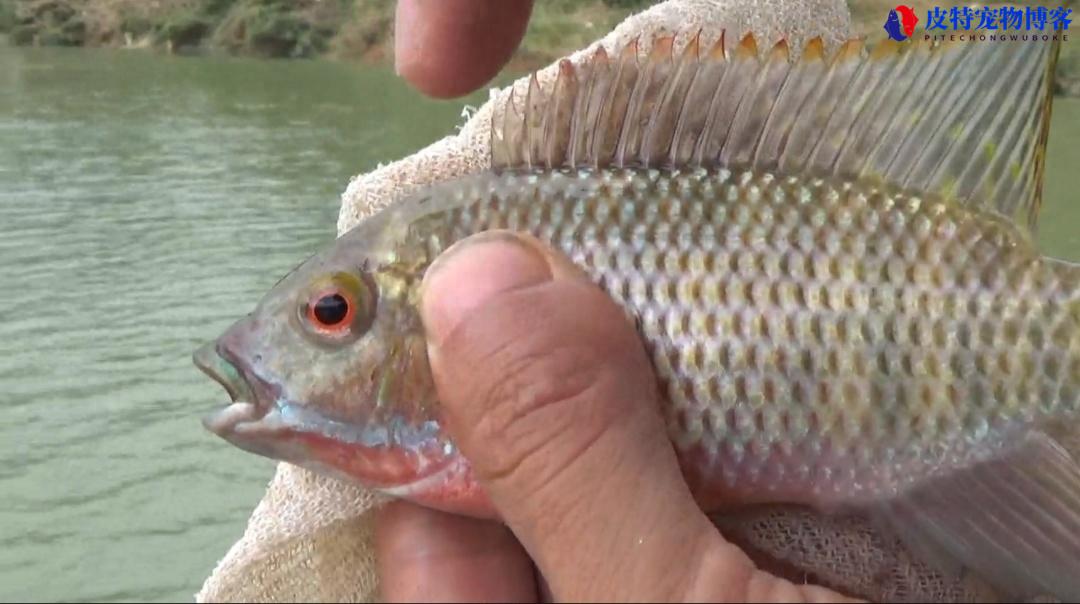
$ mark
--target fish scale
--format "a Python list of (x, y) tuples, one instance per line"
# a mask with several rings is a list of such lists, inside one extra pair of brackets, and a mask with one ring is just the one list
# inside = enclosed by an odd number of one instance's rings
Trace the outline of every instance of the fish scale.
[[(413, 222), (401, 249), (428, 249), (428, 262), (458, 240), (485, 230), (511, 229), (529, 233), (557, 247), (581, 267), (635, 319), (667, 396), (663, 410), (673, 442), (707, 489), (741, 492), (789, 490), (811, 503), (828, 503), (895, 490), (948, 451), (959, 465), (979, 445), (997, 446), (998, 434), (1013, 423), (1080, 411), (1080, 401), (1041, 395), (1065, 388), (1066, 373), (1049, 369), (1069, 358), (1080, 358), (1080, 340), (1063, 341), (1043, 352), (1042, 332), (1075, 323), (1069, 305), (1051, 303), (1061, 278), (1023, 243), (1021, 235), (998, 217), (858, 182), (778, 177), (768, 172), (711, 170), (673, 171), (621, 169), (510, 173), (469, 178), (442, 190), (453, 208)], [(892, 466), (905, 468), (901, 478), (884, 471)], [(414, 264), (417, 285), (427, 263)], [(422, 244), (436, 231), (441, 245)]]
[(782, 40), (762, 55), (751, 36), (730, 47), (723, 36), (706, 52), (692, 36), (677, 55), (673, 37), (659, 37), (643, 55), (635, 41), (609, 57), (604, 47), (577, 63), (561, 61), (547, 87), (534, 77), (492, 109), (490, 168), (421, 188), (365, 220), (282, 278), (251, 312), (195, 354), (196, 363), (222, 384), (235, 401), (205, 424), (236, 446), (437, 509), (488, 518), (498, 514), (446, 430), (419, 311), (425, 270), (450, 246), (474, 234), (501, 228), (531, 234), (564, 253), (612, 298), (636, 328), (660, 383), (660, 409), (690, 490), (706, 512), (759, 503), (807, 505), (822, 513), (862, 512), (945, 572), (967, 567), (1014, 598), (1080, 596), (1080, 266), (1040, 255), (1035, 240), (1059, 39), (1045, 44), (887, 42), (869, 51), (849, 40), (827, 58), (822, 40), (812, 40), (795, 61)]

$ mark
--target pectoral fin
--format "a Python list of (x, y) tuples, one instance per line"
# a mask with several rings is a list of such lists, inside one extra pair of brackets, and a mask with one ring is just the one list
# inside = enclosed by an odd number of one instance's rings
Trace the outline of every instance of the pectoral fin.
[(1065, 601), (1080, 601), (1080, 467), (1065, 443), (1076, 443), (1075, 437), (1052, 436), (1049, 431), (1032, 431), (1016, 446), (998, 456), (967, 468), (931, 479), (880, 506), (876, 514), (916, 553), (936, 563), (944, 570), (959, 567), (970, 569), (1007, 595), (1022, 598), (1052, 595)]

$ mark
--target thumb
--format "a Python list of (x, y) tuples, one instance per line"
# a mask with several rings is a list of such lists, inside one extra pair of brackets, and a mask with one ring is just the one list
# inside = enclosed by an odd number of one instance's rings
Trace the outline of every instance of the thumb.
[(429, 339), (429, 353), (448, 428), (499, 512), (542, 571), (557, 599), (681, 599), (694, 589), (695, 561), (719, 545), (731, 561), (711, 577), (744, 585), (753, 569), (748, 559), (725, 542), (694, 501), (684, 481), (659, 413), (657, 384), (640, 339), (621, 309), (567, 260), (531, 238), (498, 232), (482, 234), (459, 244), (434, 263), (425, 278), (422, 312)]

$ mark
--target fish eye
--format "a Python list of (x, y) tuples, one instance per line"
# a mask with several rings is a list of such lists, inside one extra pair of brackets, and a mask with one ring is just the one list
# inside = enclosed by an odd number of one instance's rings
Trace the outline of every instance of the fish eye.
[(344, 273), (338, 273), (316, 281), (308, 290), (308, 294), (302, 298), (299, 310), (300, 318), (309, 332), (326, 339), (337, 341), (349, 336), (358, 336), (365, 333), (373, 318), (375, 298), (374, 289), (365, 277)]
[(329, 291), (318, 296), (313, 302), (308, 305), (308, 318), (314, 326), (327, 330), (336, 330), (346, 326), (355, 313), (355, 302), (348, 293), (339, 291)]

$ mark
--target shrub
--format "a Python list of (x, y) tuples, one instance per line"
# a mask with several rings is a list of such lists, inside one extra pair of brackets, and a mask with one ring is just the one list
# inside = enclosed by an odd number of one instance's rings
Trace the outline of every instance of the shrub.
[(14, 2), (8, 1), (0, 0), (0, 33), (10, 32), (15, 27), (16, 21)]
[(73, 46), (82, 45), (86, 37), (86, 25), (79, 13), (69, 2), (62, 0), (30, 0), (17, 5), (14, 10), (14, 23), (12, 29), (12, 40), (17, 44), (32, 44)]

